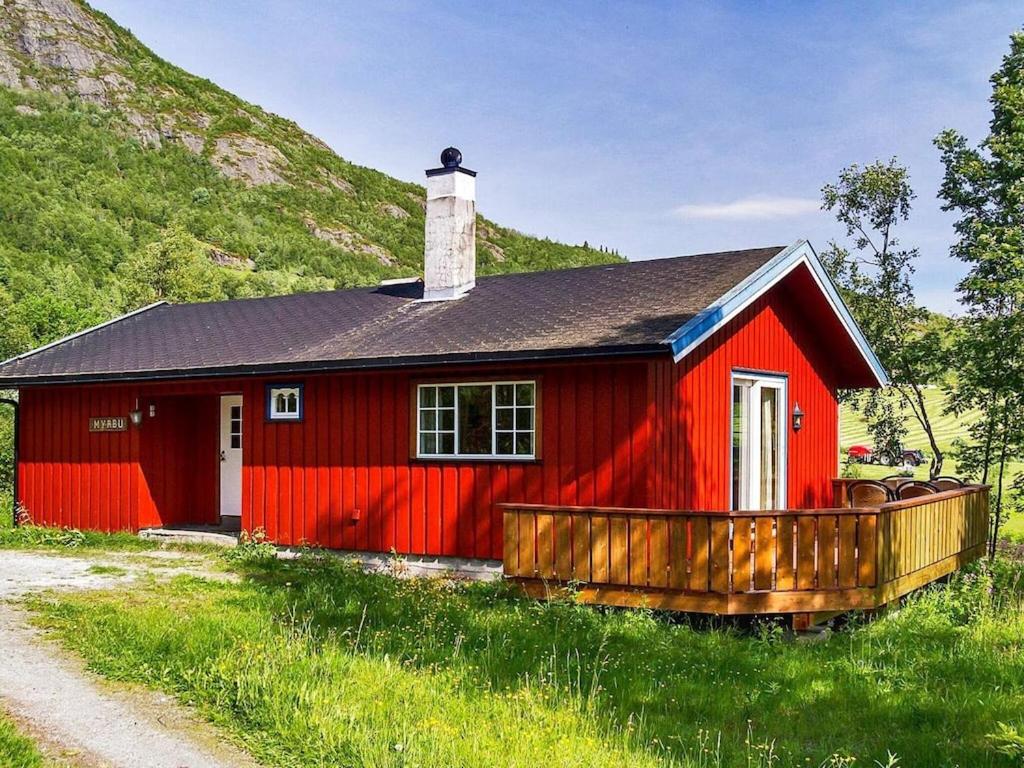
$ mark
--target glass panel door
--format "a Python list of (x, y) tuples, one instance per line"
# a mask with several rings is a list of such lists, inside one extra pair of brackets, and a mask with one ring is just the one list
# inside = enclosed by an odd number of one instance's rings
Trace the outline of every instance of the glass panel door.
[(740, 509), (746, 494), (744, 487), (749, 478), (749, 419), (747, 411), (750, 383), (742, 380), (733, 380), (732, 415), (732, 491), (733, 509)]
[(777, 507), (778, 491), (778, 466), (780, 437), (778, 427), (778, 415), (779, 389), (763, 385), (760, 389), (761, 424), (760, 445), (760, 488), (759, 503), (761, 509), (771, 509)]
[(786, 381), (782, 378), (734, 373), (732, 387), (731, 495), (733, 510), (786, 508), (786, 433), (785, 429)]

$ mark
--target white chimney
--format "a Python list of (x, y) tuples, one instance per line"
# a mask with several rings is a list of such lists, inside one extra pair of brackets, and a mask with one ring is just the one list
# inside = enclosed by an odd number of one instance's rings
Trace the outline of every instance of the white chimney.
[(475, 172), (461, 167), (462, 155), (458, 149), (450, 146), (441, 153), (442, 168), (427, 170), (424, 281), (424, 301), (457, 299), (474, 287), (476, 260), (475, 229)]

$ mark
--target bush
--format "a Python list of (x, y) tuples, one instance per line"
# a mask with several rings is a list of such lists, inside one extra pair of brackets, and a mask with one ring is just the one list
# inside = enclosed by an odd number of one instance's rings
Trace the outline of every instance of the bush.
[(253, 564), (266, 563), (277, 559), (277, 547), (267, 539), (266, 533), (261, 527), (250, 533), (246, 531), (241, 532), (238, 545), (224, 551), (223, 556), (228, 562), (236, 564)]

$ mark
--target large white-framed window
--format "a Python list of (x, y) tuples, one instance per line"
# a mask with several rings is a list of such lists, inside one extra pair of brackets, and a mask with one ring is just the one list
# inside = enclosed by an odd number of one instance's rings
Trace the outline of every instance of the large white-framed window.
[(537, 382), (533, 380), (441, 383), (418, 384), (416, 391), (416, 456), (422, 458), (506, 459), (529, 460), (537, 458)]
[(786, 481), (787, 469), (787, 382), (786, 377), (735, 371), (732, 375), (731, 442), (731, 505), (733, 510), (783, 509), (787, 507)]

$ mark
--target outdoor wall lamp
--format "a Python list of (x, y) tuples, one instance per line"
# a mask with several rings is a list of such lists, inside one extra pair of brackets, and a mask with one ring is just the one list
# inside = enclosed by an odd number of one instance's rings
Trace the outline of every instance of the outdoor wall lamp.
[(143, 413), (139, 406), (138, 398), (136, 400), (134, 409), (129, 412), (129, 418), (133, 426), (140, 427), (143, 419)]
[(803, 425), (804, 413), (797, 402), (792, 412), (792, 427), (794, 432), (799, 432), (802, 428)]

